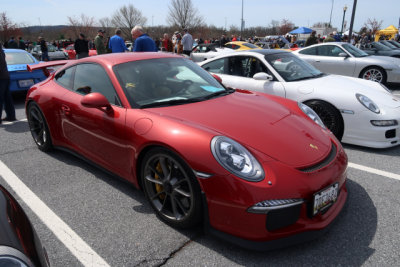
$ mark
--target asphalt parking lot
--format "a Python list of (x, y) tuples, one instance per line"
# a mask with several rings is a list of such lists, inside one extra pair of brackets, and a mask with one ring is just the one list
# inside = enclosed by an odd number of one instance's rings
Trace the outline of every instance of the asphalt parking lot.
[[(25, 210), (37, 231), (42, 243), (46, 247), (52, 266), (189, 266), (306, 266), (397, 266), (400, 261), (400, 199), (398, 195), (400, 188), (400, 146), (388, 149), (371, 149), (348, 145), (344, 145), (349, 158), (348, 180), (349, 198), (347, 204), (331, 230), (323, 237), (308, 243), (279, 250), (260, 253), (242, 249), (204, 234), (201, 228), (182, 231), (174, 229), (157, 219), (142, 193), (132, 186), (109, 175), (79, 159), (62, 151), (44, 153), (38, 150), (31, 136), (24, 113), (24, 96), (15, 96), (18, 122), (0, 124), (0, 183), (14, 194)], [(396, 94), (400, 95), (400, 85), (391, 85), (390, 89)]]

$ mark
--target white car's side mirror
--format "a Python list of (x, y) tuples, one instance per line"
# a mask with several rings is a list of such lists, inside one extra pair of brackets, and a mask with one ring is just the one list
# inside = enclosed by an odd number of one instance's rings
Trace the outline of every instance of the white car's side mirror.
[(256, 73), (253, 77), (253, 79), (258, 80), (272, 81), (273, 79), (274, 78), (270, 75), (264, 72), (258, 72), (260, 73)]
[(347, 58), (348, 56), (346, 53), (342, 52), (337, 55), (340, 57), (342, 57)]

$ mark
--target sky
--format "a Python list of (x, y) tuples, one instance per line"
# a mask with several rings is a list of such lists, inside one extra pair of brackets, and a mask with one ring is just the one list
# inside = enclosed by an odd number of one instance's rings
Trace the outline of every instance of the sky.
[[(16, 1), (6, 0), (0, 0), (0, 12), (5, 12), (14, 23), (23, 24), (27, 26), (42, 25), (68, 25), (68, 17), (79, 17), (82, 13), (97, 20), (106, 17), (111, 17), (114, 12), (124, 5), (131, 4), (140, 11), (147, 19), (147, 26), (167, 25), (166, 19), (168, 15), (170, 0), (59, 0), (20, 0)], [(343, 16), (343, 8), (346, 4), (348, 8), (344, 18), (349, 27), (354, 0), (243, 0), (244, 5), (243, 14), (245, 22), (245, 27), (262, 26), (269, 26), (272, 20), (282, 21), (282, 19), (288, 19), (297, 26), (311, 27), (315, 22), (329, 22), (332, 9), (332, 23), (333, 27), (341, 28)], [(203, 17), (206, 24), (222, 27), (234, 25), (240, 27), (242, 0), (192, 0), (195, 7)], [(370, 17), (382, 22), (382, 29), (392, 24), (398, 27), (400, 14), (400, 0), (358, 0), (353, 30), (358, 31)]]

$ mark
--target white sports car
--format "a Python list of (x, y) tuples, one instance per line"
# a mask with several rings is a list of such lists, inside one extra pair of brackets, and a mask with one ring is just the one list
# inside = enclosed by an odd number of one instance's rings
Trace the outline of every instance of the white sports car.
[(289, 98), (305, 104), (312, 108), (320, 117), (324, 123), (335, 135), (338, 139), (345, 143), (377, 148), (391, 147), (400, 144), (400, 128), (398, 124), (400, 120), (400, 98), (394, 95), (383, 85), (372, 81), (336, 75), (328, 75), (321, 72), (292, 53), (281, 50), (253, 50), (224, 55), (199, 63), (204, 69), (219, 76), (225, 86), (237, 89), (244, 89), (257, 91)]
[(219, 45), (214, 43), (209, 43), (211, 44), (200, 44), (193, 48), (190, 57), (194, 62), (200, 62), (217, 56), (226, 53), (231, 53), (235, 51), (235, 50), (228, 48), (223, 47), (219, 47)]

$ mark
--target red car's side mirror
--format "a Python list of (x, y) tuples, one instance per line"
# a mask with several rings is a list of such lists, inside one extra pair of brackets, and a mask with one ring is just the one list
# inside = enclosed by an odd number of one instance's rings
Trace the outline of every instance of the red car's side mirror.
[(95, 92), (94, 93), (90, 93), (86, 95), (82, 98), (81, 103), (82, 105), (88, 108), (95, 108), (102, 109), (104, 108), (106, 112), (108, 112), (112, 110), (111, 105), (105, 96), (99, 93)]

